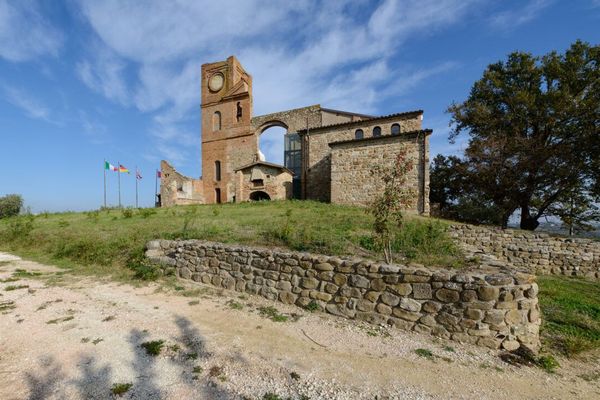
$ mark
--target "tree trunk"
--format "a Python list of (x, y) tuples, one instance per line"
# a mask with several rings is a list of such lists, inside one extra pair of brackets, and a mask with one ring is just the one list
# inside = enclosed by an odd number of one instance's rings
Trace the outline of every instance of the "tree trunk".
[(528, 206), (522, 206), (521, 211), (520, 228), (524, 230), (528, 230), (532, 231), (536, 229), (539, 225), (538, 218), (531, 216)]

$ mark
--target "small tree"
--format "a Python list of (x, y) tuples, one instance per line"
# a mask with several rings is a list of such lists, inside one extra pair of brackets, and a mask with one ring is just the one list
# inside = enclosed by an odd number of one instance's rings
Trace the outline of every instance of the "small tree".
[(407, 179), (408, 174), (413, 167), (413, 162), (407, 157), (407, 152), (404, 148), (396, 156), (393, 165), (388, 167), (379, 165), (375, 166), (371, 169), (371, 173), (374, 177), (382, 180), (384, 184), (381, 194), (377, 196), (368, 209), (368, 212), (374, 216), (373, 230), (375, 243), (376, 246), (383, 251), (384, 258), (386, 263), (391, 263), (393, 259), (392, 245), (394, 237), (394, 228), (401, 229), (403, 221), (403, 217), (402, 210), (408, 206), (412, 197), (412, 191), (406, 187)]
[(10, 194), (0, 198), (0, 219), (4, 218), (18, 215), (23, 205), (23, 200), (21, 195), (15, 194)]

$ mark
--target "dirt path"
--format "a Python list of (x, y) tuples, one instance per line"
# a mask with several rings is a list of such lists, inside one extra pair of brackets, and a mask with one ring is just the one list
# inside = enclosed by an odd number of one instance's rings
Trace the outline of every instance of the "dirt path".
[[(583, 362), (561, 360), (563, 366), (556, 375), (534, 368), (516, 368), (500, 361), (495, 352), (392, 329), (385, 330), (270, 302), (260, 298), (188, 283), (158, 283), (138, 288), (128, 285), (64, 274), (56, 268), (22, 260), (0, 253), (0, 279), (12, 281), (0, 283), (0, 399), (111, 399), (111, 388), (118, 383), (130, 383), (132, 387), (121, 397), (135, 399), (262, 399), (267, 392), (276, 393), (280, 398), (341, 399), (373, 398), (424, 399), (535, 399), (600, 398), (600, 382), (589, 377), (600, 372), (598, 360)], [(257, 308), (272, 306), (289, 318), (287, 322), (275, 322), (260, 314)], [(159, 356), (148, 356), (141, 343), (163, 339), (164, 345)], [(415, 349), (431, 350), (433, 358), (416, 355)], [(42, 273), (38, 277), (27, 273)]]

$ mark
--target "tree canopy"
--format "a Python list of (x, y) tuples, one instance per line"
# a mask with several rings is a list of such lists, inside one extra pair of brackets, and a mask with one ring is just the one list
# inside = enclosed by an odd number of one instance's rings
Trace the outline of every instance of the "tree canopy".
[(505, 226), (514, 211), (520, 210), (520, 225), (522, 229), (534, 230), (542, 217), (552, 215), (563, 217), (567, 214), (565, 205), (577, 205), (577, 220), (593, 217), (594, 213), (587, 213), (600, 199), (600, 48), (577, 40), (564, 54), (553, 52), (540, 57), (521, 52), (513, 52), (506, 60), (489, 65), (484, 72), (483, 77), (474, 84), (467, 99), (461, 103), (453, 103), (447, 110), (452, 115), (450, 141), (454, 141), (461, 135), (468, 135), (468, 144), (463, 157), (437, 158), (432, 167), (432, 201), (442, 202), (442, 208), (464, 211), (467, 206), (482, 213), (484, 222), (495, 222)]

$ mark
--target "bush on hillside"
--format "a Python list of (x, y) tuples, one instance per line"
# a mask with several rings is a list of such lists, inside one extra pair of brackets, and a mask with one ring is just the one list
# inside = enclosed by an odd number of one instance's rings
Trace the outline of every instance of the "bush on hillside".
[(15, 194), (10, 194), (0, 198), (0, 218), (4, 218), (18, 215), (23, 205), (23, 199), (21, 195)]

